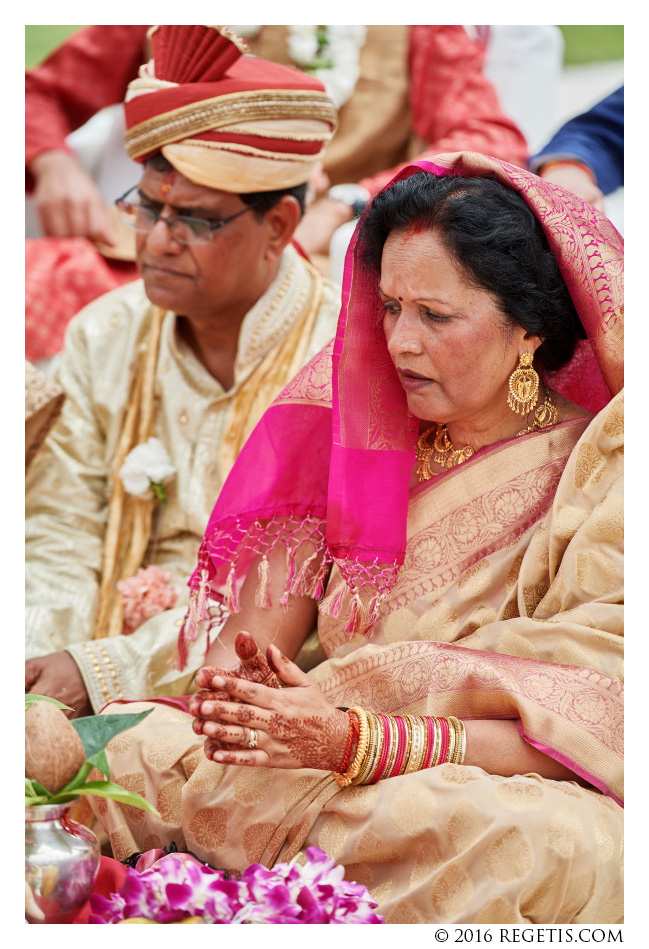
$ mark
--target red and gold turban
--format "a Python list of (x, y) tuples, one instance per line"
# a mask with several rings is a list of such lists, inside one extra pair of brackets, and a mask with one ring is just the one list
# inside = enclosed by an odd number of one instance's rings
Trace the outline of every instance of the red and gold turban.
[(125, 104), (126, 124), (125, 144), (129, 156), (140, 163), (160, 151), (175, 168), (195, 184), (238, 193), (284, 189), (305, 182), (336, 128), (336, 109), (320, 82), (308, 74), (245, 54), (246, 44), (223, 26), (159, 26), (151, 28), (152, 59), (140, 69), (140, 76), (129, 85)]

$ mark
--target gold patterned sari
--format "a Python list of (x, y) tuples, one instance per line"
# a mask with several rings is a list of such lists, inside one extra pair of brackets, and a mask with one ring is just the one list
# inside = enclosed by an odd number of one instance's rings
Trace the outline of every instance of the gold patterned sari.
[[(621, 615), (622, 455), (623, 397), (620, 393), (591, 423), (578, 419), (503, 444), (410, 493), (406, 561), (369, 642), (344, 634), (344, 621), (321, 614), (318, 633), (327, 658), (310, 673), (333, 703), (387, 712), (518, 719), (525, 738), (591, 782), (589, 787), (528, 774), (505, 778), (474, 767), (447, 765), (363, 787), (340, 788), (328, 772), (229, 767), (207, 760), (187, 714), (158, 704), (145, 723), (113, 740), (108, 751), (113, 779), (156, 802), (161, 818), (99, 799), (94, 806), (109, 835), (116, 857), (174, 841), (214, 865), (240, 871), (255, 860), (270, 866), (310, 845), (320, 846), (345, 866), (347, 877), (367, 884), (389, 922), (413, 923), (618, 922), (622, 913), (622, 810), (615, 799), (622, 797)], [(142, 703), (119, 707), (119, 711), (139, 711)]]

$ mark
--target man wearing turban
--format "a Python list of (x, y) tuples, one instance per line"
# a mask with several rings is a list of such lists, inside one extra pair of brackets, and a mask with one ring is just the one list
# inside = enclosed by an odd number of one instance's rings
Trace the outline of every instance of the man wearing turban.
[[(67, 397), (61, 415), (29, 469), (27, 484), (27, 646), (26, 691), (52, 695), (84, 715), (116, 699), (186, 690), (188, 678), (173, 671), (173, 654), (186, 602), (185, 585), (213, 502), (248, 434), (283, 386), (334, 334), (339, 302), (337, 292), (290, 244), (302, 212), (307, 179), (336, 127), (336, 110), (318, 79), (282, 65), (243, 55), (244, 44), (224, 27), (162, 26), (150, 30), (152, 57), (129, 87), (125, 106), (127, 152), (144, 167), (141, 180), (117, 202), (124, 221), (135, 230), (137, 262), (142, 279), (111, 291), (84, 309), (69, 325), (58, 376)], [(195, 668), (206, 644), (195, 643)]]

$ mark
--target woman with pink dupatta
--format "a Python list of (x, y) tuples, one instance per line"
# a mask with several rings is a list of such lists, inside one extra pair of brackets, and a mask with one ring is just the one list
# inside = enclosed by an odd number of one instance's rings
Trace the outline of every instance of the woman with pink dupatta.
[[(217, 604), (229, 614), (196, 676), (197, 695), (158, 701), (147, 721), (114, 740), (108, 748), (112, 778), (156, 803), (160, 818), (101, 800), (93, 805), (118, 857), (174, 842), (215, 866), (240, 872), (253, 861), (272, 866), (315, 844), (344, 865), (347, 878), (367, 885), (388, 923), (616, 923), (622, 919), (622, 255), (622, 239), (605, 217), (576, 197), (514, 166), (471, 152), (410, 165), (376, 198), (361, 219), (347, 261), (337, 338), (280, 395), (253, 432), (214, 508), (192, 580), (192, 602), (178, 648), (184, 664), (188, 639), (214, 624)], [(301, 650), (317, 618), (318, 657)]]

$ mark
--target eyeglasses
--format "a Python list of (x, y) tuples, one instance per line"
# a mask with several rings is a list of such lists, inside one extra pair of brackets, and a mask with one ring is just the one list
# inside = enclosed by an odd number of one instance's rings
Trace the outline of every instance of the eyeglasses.
[(125, 224), (139, 233), (149, 233), (158, 221), (163, 221), (167, 226), (173, 239), (184, 245), (208, 244), (212, 239), (214, 232), (255, 207), (255, 203), (250, 204), (240, 211), (229, 217), (216, 221), (185, 215), (164, 216), (153, 208), (139, 203), (130, 202), (125, 199), (139, 186), (135, 185), (131, 188), (121, 197), (117, 199), (115, 203)]

